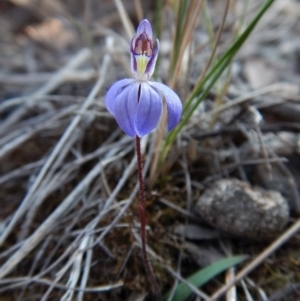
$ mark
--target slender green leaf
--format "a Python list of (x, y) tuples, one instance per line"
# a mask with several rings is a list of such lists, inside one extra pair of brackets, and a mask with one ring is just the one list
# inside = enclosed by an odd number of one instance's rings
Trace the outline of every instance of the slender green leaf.
[[(203, 285), (209, 281), (222, 272), (244, 261), (248, 257), (245, 255), (239, 255), (233, 256), (228, 258), (222, 259), (214, 263), (209, 266), (204, 268), (187, 278), (187, 281), (197, 287), (199, 287)], [(172, 301), (183, 301), (187, 298), (192, 294), (192, 290), (184, 283), (180, 283), (177, 288), (173, 297)], [(168, 293), (164, 298), (164, 300), (167, 300), (170, 293)]]
[(226, 68), (228, 67), (233, 58), (252, 32), (260, 19), (275, 0), (266, 0), (262, 5), (260, 9), (252, 21), (245, 30), (236, 40), (233, 44), (223, 55), (207, 74), (199, 84), (200, 85), (196, 86), (188, 98), (184, 106), (183, 112), (183, 116), (180, 122), (176, 128), (167, 136), (161, 155), (161, 161), (165, 158), (169, 149), (182, 129), (187, 123), (195, 110), (208, 94), (210, 90)]

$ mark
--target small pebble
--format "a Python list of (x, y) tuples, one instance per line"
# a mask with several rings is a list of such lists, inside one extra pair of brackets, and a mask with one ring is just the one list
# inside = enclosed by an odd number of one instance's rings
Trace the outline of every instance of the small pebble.
[(218, 229), (236, 236), (260, 240), (273, 237), (277, 235), (283, 230), (289, 219), (289, 209), (287, 201), (277, 192), (256, 187), (251, 187), (247, 182), (243, 182), (235, 179), (223, 179), (216, 182), (206, 189), (197, 202), (195, 209), (196, 213), (200, 215), (202, 219), (212, 226)]

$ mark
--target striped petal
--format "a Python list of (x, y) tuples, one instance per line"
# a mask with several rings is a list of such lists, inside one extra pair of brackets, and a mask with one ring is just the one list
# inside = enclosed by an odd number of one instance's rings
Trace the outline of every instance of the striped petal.
[(123, 89), (135, 81), (132, 79), (124, 79), (122, 80), (121, 80), (112, 85), (108, 91), (105, 97), (105, 103), (106, 107), (111, 114), (115, 115), (114, 111), (114, 107), (117, 96), (124, 90)]
[(137, 135), (140, 137), (144, 136), (152, 131), (157, 125), (161, 116), (162, 110), (162, 100), (160, 94), (150, 86), (146, 83), (141, 83), (140, 93), (140, 97), (137, 109), (135, 120), (135, 127)]
[(150, 82), (148, 83), (163, 95), (166, 101), (168, 116), (168, 131), (171, 131), (178, 123), (180, 119), (182, 112), (182, 104), (177, 94), (171, 89), (167, 86), (161, 83), (154, 82)]
[(138, 97), (139, 83), (135, 82), (123, 88), (121, 93), (116, 97), (115, 102), (113, 109), (115, 118), (120, 127), (125, 133), (131, 137), (135, 137), (136, 135), (135, 127), (134, 122), (137, 111), (138, 105)]

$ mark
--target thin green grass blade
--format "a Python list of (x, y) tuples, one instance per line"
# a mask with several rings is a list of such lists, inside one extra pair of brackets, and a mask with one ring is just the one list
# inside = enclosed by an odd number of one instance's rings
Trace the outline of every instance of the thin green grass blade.
[(255, 17), (245, 30), (236, 40), (233, 44), (223, 55), (213, 67), (206, 75), (199, 85), (195, 87), (185, 103), (183, 110), (183, 116), (180, 122), (176, 128), (166, 137), (165, 144), (162, 151), (161, 156), (161, 160), (163, 160), (172, 144), (175, 140), (177, 136), (181, 131), (184, 126), (188, 121), (192, 115), (194, 111), (198, 106), (205, 98), (209, 92), (211, 88), (215, 83), (229, 64), (236, 54), (241, 47), (247, 39), (261, 18), (275, 0), (266, 0), (262, 5)]
[(206, 97), (213, 86), (218, 79), (229, 64), (231, 60), (230, 58), (226, 58), (228, 59), (224, 60), (217, 70), (211, 76), (208, 80), (207, 84), (204, 88), (200, 95), (196, 97), (195, 102), (191, 104), (191, 107), (189, 111), (185, 114), (184, 114), (180, 123), (177, 127), (173, 134), (174, 134), (173, 140), (174, 139), (175, 140), (177, 135), (188, 121), (192, 115), (193, 113), (199, 105), (205, 98)]
[[(233, 256), (228, 258), (222, 259), (214, 263), (207, 267), (200, 270), (188, 278), (187, 281), (194, 285), (194, 286), (199, 287), (203, 285), (212, 279), (219, 274), (228, 269), (244, 261), (248, 257), (245, 255), (239, 255)], [(184, 301), (192, 294), (192, 290), (187, 286), (183, 283), (180, 283), (177, 287), (172, 301)], [(168, 293), (164, 298), (164, 300), (167, 300), (170, 293)]]
[[(263, 15), (275, 0), (267, 0), (263, 4), (255, 17), (245, 30), (240, 36), (233, 44), (225, 53), (220, 59), (218, 62), (211, 70), (204, 79), (199, 86), (195, 88), (191, 95), (189, 96), (188, 100), (185, 105), (185, 110), (189, 107), (190, 103), (200, 92), (205, 84), (209, 79), (219, 68), (223, 63), (226, 59), (229, 63), (230, 62), (247, 39)], [(227, 59), (230, 58), (229, 60)]]

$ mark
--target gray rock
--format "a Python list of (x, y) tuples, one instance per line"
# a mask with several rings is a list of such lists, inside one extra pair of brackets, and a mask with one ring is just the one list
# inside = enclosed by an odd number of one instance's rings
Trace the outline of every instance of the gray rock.
[(218, 229), (229, 233), (238, 236), (255, 239), (260, 239), (271, 238), (279, 234), (287, 223), (289, 218), (289, 208), (286, 200), (277, 192), (256, 187), (251, 187), (248, 183), (233, 179), (223, 179), (216, 182), (203, 193), (196, 204), (195, 211), (208, 223), (212, 226)]

